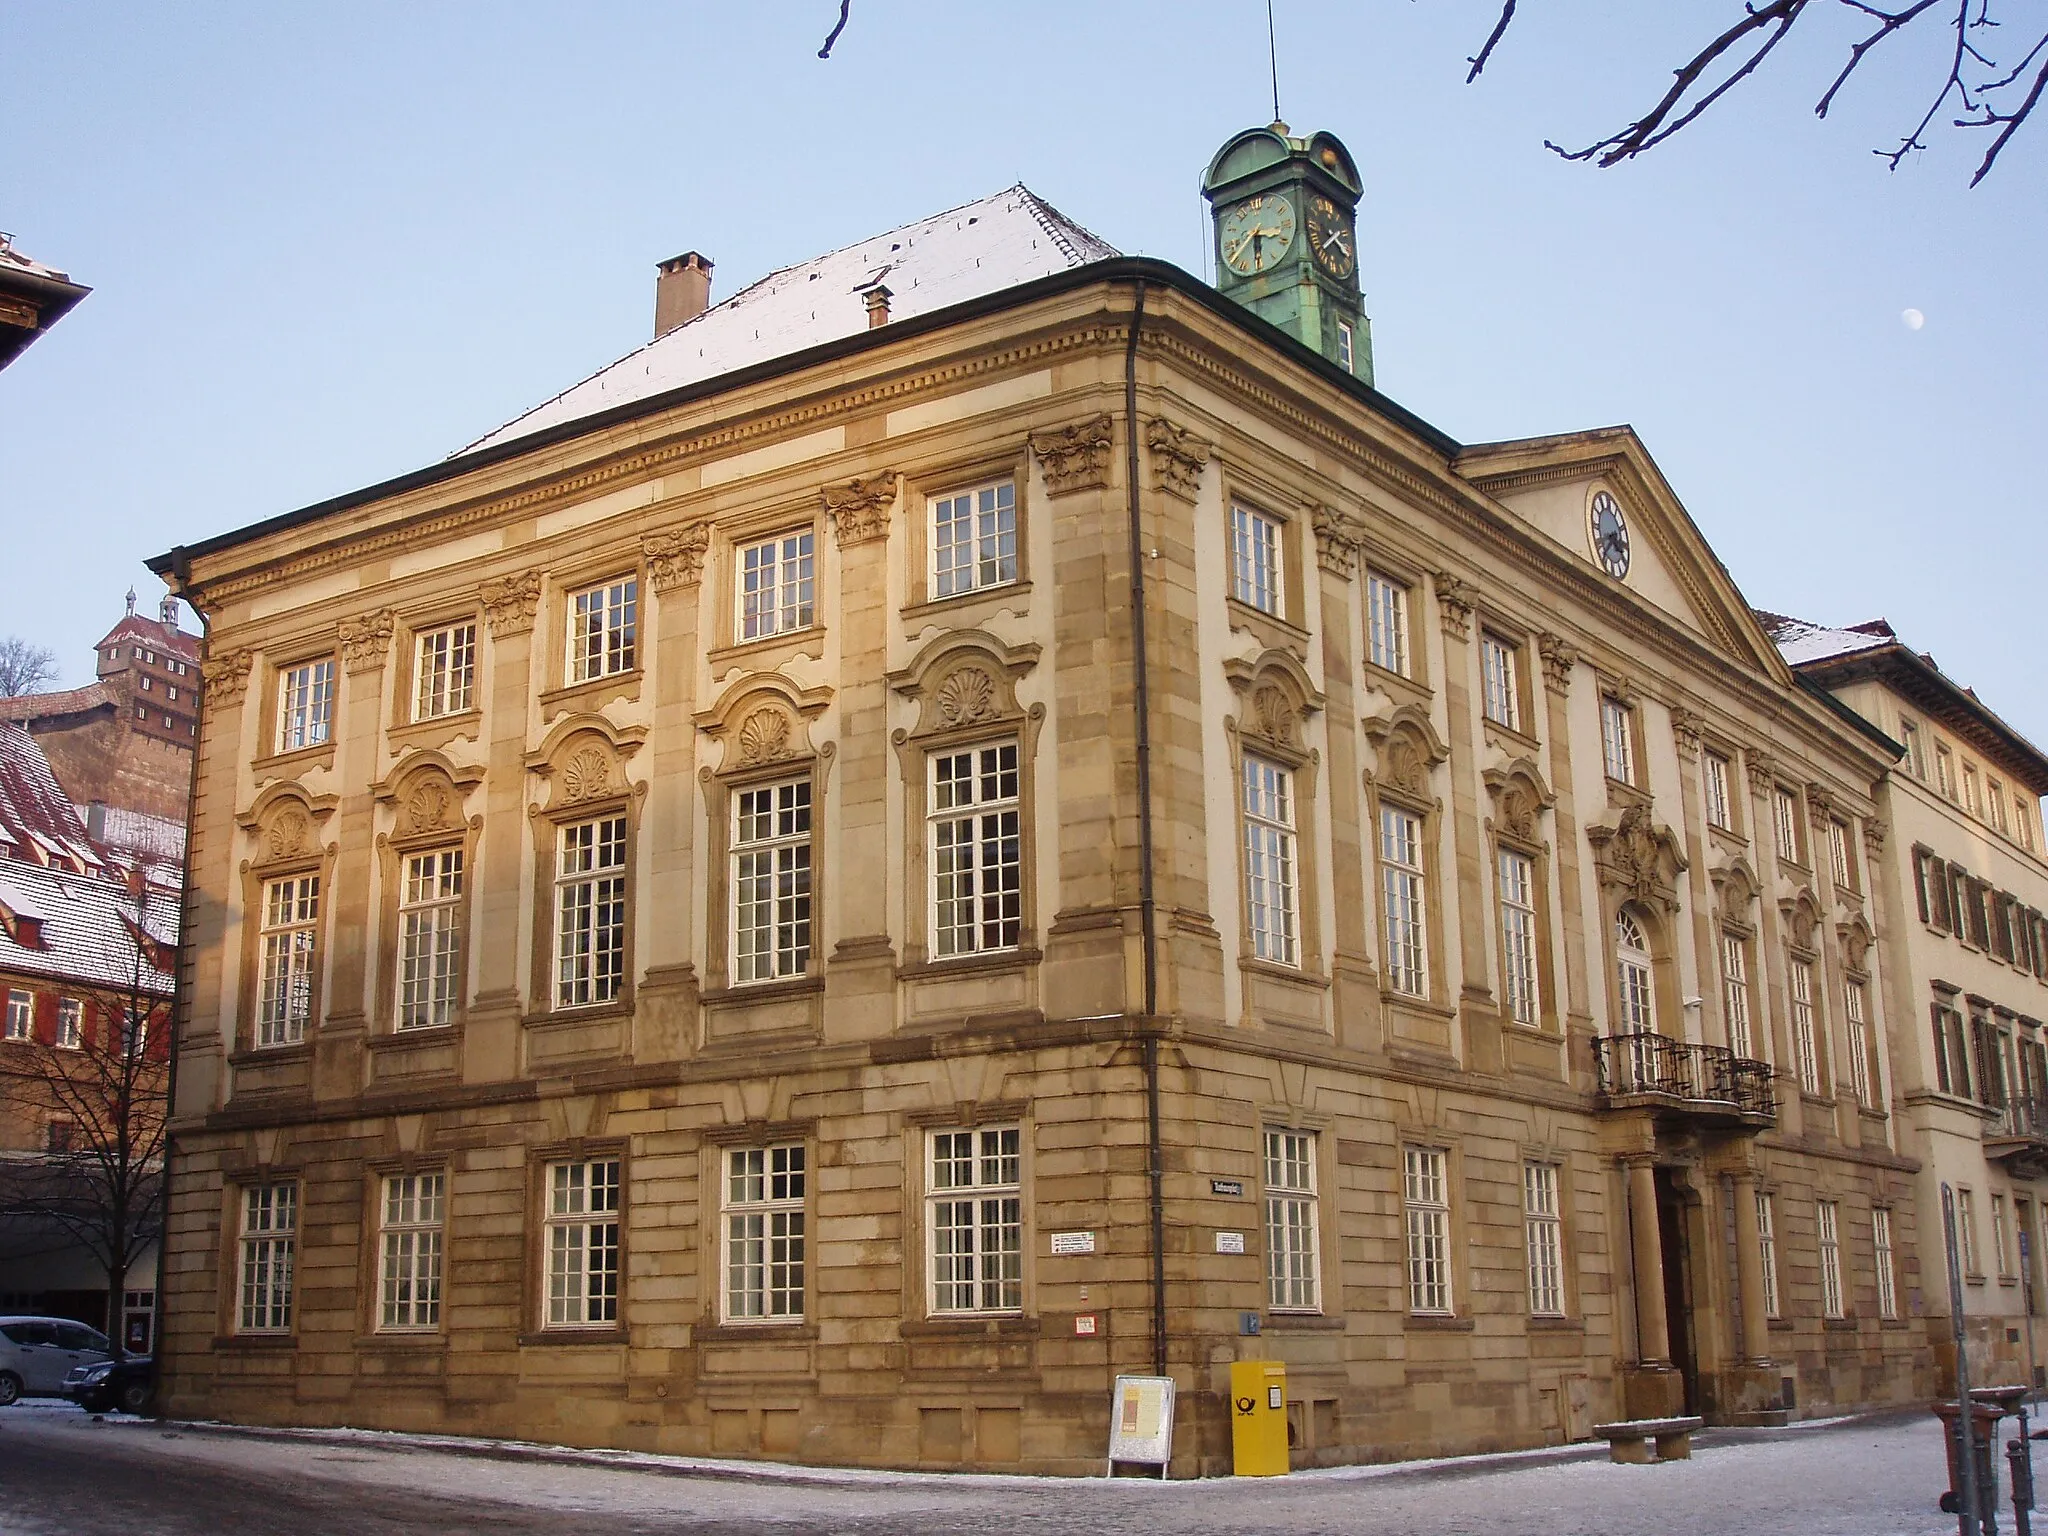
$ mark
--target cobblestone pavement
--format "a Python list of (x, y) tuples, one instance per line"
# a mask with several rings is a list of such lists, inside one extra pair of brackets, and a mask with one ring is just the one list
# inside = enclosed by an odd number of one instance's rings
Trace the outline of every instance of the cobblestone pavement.
[(1933, 1505), (1945, 1482), (1938, 1428), (1924, 1412), (1765, 1431), (1706, 1432), (1692, 1461), (1645, 1468), (1616, 1466), (1586, 1449), (1469, 1461), (1298, 1473), (1284, 1480), (1181, 1483), (818, 1473), (803, 1481), (711, 1475), (656, 1458), (621, 1467), (512, 1450), (454, 1451), (382, 1436), (286, 1436), (83, 1415), (64, 1404), (26, 1404), (0, 1412), (0, 1531), (28, 1536), (367, 1536), (371, 1533), (691, 1533), (773, 1532), (777, 1536), (947, 1536), (999, 1526), (1005, 1536), (1079, 1536), (1129, 1532), (1221, 1536), (1276, 1532), (1296, 1536), (1611, 1536), (1754, 1536), (1782, 1530), (1805, 1536), (1931, 1536), (1956, 1529)]

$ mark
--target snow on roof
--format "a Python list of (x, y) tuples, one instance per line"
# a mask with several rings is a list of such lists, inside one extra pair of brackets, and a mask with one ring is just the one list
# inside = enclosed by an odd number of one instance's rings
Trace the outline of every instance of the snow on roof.
[(31, 258), (13, 246), (11, 234), (0, 233), (0, 267), (60, 282), (69, 282), (68, 274)]
[(98, 682), (79, 688), (55, 692), (18, 695), (0, 699), (0, 721), (28, 721), (86, 712), (111, 705), (113, 701), (104, 685)]
[[(101, 806), (99, 814), (103, 819), (97, 842), (124, 867), (142, 866), (153, 881), (170, 884), (181, 883), (186, 831), (184, 824), (177, 820), (111, 806)], [(77, 805), (78, 814), (90, 823), (91, 807)]]
[(864, 295), (879, 284), (890, 289), (889, 318), (901, 320), (1115, 256), (1120, 253), (1020, 185), (771, 274), (458, 452), (458, 456), (865, 330), (869, 324)]
[[(135, 921), (136, 898), (119, 882), (11, 861), (0, 861), (0, 904), (12, 911), (41, 916), (39, 944), (25, 947), (0, 926), (0, 970), (89, 986), (126, 988), (137, 979), (137, 948), (130, 925)], [(145, 931), (164, 945), (176, 947), (180, 905), (176, 895), (152, 889), (145, 900)], [(172, 986), (171, 974), (152, 965), (147, 951), (141, 956), (140, 985), (147, 992), (169, 996)]]
[(103, 863), (69, 797), (62, 790), (41, 747), (21, 725), (0, 720), (0, 841), (20, 849), (25, 856), (36, 857), (31, 848), (42, 849), (42, 858), (53, 854), (73, 860), (85, 868), (99, 868)]
[(1792, 617), (1759, 611), (1757, 616), (1789, 666), (1796, 667), (1898, 643), (1896, 635), (1885, 620), (1877, 620), (1847, 629), (1830, 628)]
[(134, 641), (188, 659), (197, 660), (199, 637), (141, 614), (130, 612), (119, 621), (97, 642), (101, 648), (118, 641)]

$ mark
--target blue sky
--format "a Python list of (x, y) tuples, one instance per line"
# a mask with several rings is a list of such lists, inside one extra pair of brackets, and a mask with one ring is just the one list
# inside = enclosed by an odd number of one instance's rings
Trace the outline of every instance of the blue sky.
[[(647, 338), (656, 260), (695, 247), (717, 262), (716, 298), (768, 270), (1020, 181), (1120, 247), (1202, 270), (1207, 221), (1197, 179), (1217, 144), (1271, 114), (1261, 0), (950, 5), (861, 0), (830, 62), (815, 58), (836, 0), (735, 4), (42, 5), (1, 0), (12, 146), (0, 185), (0, 230), (96, 292), (0, 377), (0, 517), (11, 558), (0, 628), (53, 647), (74, 684), (130, 584), (155, 602), (142, 557), (434, 461)], [(1930, 46), (1879, 59), (1822, 124), (1809, 111), (1850, 35), (1820, 28), (1770, 72), (1648, 159), (1607, 172), (1562, 163), (1542, 141), (1583, 142), (1626, 123), (1730, 4), (1528, 3), (1484, 79), (1461, 83), (1496, 10), (1490, 0), (1277, 0), (1282, 110), (1295, 129), (1337, 132), (1364, 171), (1361, 253), (1381, 388), (1458, 438), (1476, 441), (1631, 422), (1753, 603), (1837, 624), (1883, 615), (2037, 741), (2048, 742), (2034, 621), (2042, 597), (2042, 364), (2048, 356), (2046, 120), (1973, 192), (1978, 140), (1947, 134), (1894, 175), (1870, 151), (1906, 131), (1944, 67)]]

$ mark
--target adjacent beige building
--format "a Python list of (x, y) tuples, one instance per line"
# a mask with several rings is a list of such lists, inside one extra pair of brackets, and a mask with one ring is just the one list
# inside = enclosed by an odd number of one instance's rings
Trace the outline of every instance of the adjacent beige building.
[(1892, 741), (1800, 684), (1627, 428), (1473, 447), (1456, 443), (1370, 388), (1341, 144), (1275, 129), (1238, 136), (1213, 166), (1221, 260), (1254, 286), (1306, 238), (1325, 285), (1297, 335), (1164, 263), (1121, 257), (1020, 188), (779, 273), (711, 309), (669, 302), (657, 342), (440, 466), (169, 554), (156, 564), (208, 619), (162, 1355), (171, 1411), (250, 1421), (427, 1428), (667, 1450), (899, 1465), (1099, 1469), (1116, 1373), (1170, 1372), (1181, 1392), (1175, 1475), (1228, 1470), (1228, 1363), (1284, 1359), (1297, 1464), (1534, 1445), (1583, 1436), (1597, 1419), (1692, 1406), (1723, 1422), (1913, 1398), (1931, 1391), (1914, 1156), (1891, 1105), (1896, 1014), (1912, 988), (1890, 974), (1869, 858)]

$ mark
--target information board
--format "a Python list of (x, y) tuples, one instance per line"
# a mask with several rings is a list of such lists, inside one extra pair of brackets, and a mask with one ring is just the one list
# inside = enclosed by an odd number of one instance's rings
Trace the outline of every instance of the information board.
[(1170, 1460), (1174, 1416), (1175, 1390), (1172, 1378), (1120, 1375), (1115, 1379), (1110, 1426), (1109, 1459), (1111, 1471), (1118, 1461), (1158, 1465), (1164, 1474)]

